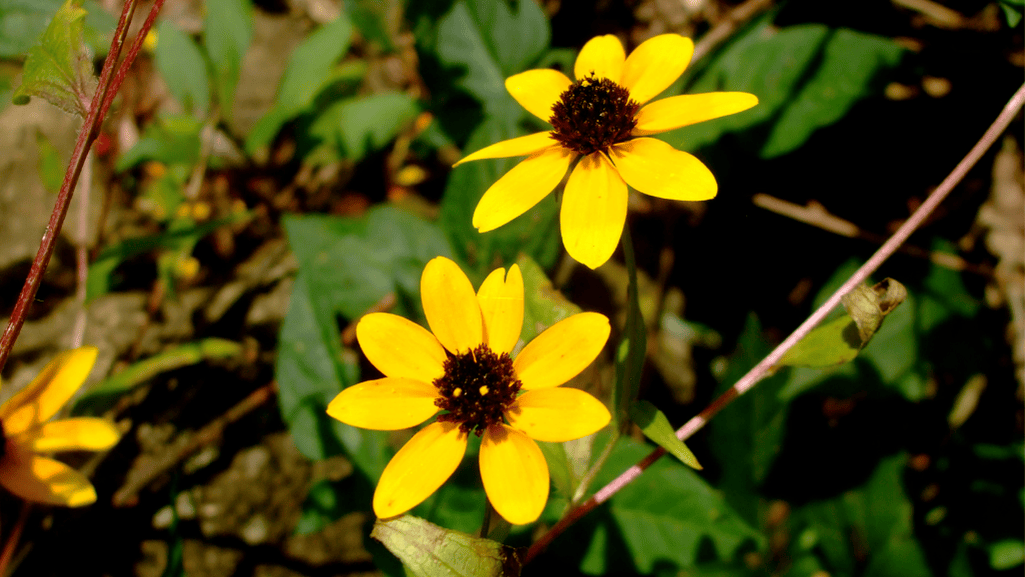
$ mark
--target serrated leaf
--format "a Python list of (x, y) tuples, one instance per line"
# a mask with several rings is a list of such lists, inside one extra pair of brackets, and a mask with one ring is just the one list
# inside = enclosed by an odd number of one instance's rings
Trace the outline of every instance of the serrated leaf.
[(421, 519), (407, 515), (376, 522), (370, 536), (383, 543), (387, 549), (399, 558), (410, 572), (418, 577), (515, 577), (520, 575), (521, 565), (519, 554), (515, 549), (496, 542), (445, 529)]
[(676, 435), (667, 417), (650, 402), (641, 400), (632, 404), (630, 410), (630, 419), (639, 426), (646, 437), (654, 442), (688, 466), (699, 470), (703, 469), (696, 457), (688, 447)]
[(14, 92), (13, 103), (20, 105), (27, 104), (32, 96), (40, 97), (67, 112), (85, 117), (88, 112), (88, 105), (95, 87), (90, 50), (83, 40), (83, 20), (87, 12), (80, 7), (81, 0), (67, 0), (53, 17), (36, 46), (30, 49), (24, 65), (22, 83)]
[(155, 49), (155, 64), (170, 91), (187, 112), (197, 112), (201, 115), (205, 115), (209, 107), (211, 97), (206, 62), (198, 45), (169, 20), (163, 20), (158, 26), (157, 31), (159, 40)]
[(276, 94), (273, 107), (259, 120), (246, 141), (245, 150), (250, 154), (270, 143), (284, 124), (310, 108), (316, 95), (333, 80), (333, 70), (336, 63), (349, 48), (353, 26), (344, 12), (338, 18), (314, 31), (290, 55)]
[(793, 366), (821, 368), (838, 366), (854, 359), (876, 333), (886, 316), (907, 298), (907, 291), (899, 282), (888, 278), (871, 287), (860, 285), (843, 297), (842, 301), (847, 313), (814, 329), (784, 355), (776, 366)]
[(253, 32), (253, 19), (251, 0), (208, 0), (206, 4), (206, 17), (204, 21), (204, 43), (213, 73), (215, 92), (222, 116), (230, 121), (232, 115), (235, 92), (240, 76), (242, 59), (249, 46)]

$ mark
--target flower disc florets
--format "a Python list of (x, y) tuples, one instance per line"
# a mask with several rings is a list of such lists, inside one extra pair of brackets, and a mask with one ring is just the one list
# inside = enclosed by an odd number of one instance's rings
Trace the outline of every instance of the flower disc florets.
[(576, 82), (560, 95), (559, 100), (553, 106), (550, 121), (553, 127), (550, 135), (565, 147), (582, 155), (587, 155), (597, 151), (606, 151), (614, 144), (627, 140), (637, 123), (635, 116), (641, 105), (630, 98), (629, 90), (606, 78), (595, 78), (594, 73)]
[(459, 423), (461, 432), (468, 433), (473, 432), (480, 437), (489, 426), (501, 422), (503, 412), (515, 399), (522, 385), (516, 377), (512, 361), (507, 353), (496, 354), (486, 345), (481, 345), (469, 352), (450, 356), (444, 363), (444, 375), (433, 381), (440, 395), (434, 404), (448, 412), (439, 416), (437, 420)]

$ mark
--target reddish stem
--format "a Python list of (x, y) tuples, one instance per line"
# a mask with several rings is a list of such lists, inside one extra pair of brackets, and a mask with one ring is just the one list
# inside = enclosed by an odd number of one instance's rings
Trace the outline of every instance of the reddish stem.
[[(954, 188), (1007, 128), (1025, 102), (1025, 84), (1015, 93), (998, 116), (977, 143), (927, 199), (867, 262), (860, 268), (817, 310), (807, 319), (785, 340), (735, 384), (676, 432), (678, 438), (685, 440), (701, 428), (716, 414), (736, 398), (756, 385), (782, 358), (785, 353), (802, 339), (838, 305), (844, 295), (861, 283), (897, 250)], [(575, 522), (619, 491), (665, 454), (664, 449), (658, 448), (567, 514), (529, 548), (522, 563), (527, 564), (547, 548), (553, 540)]]
[(115, 73), (115, 69), (123, 47), (134, 12), (136, 0), (126, 0), (86, 118), (79, 132), (74, 150), (52, 213), (26, 280), (16, 302), (9, 322), (0, 339), (0, 370), (1, 372), (25, 321), (30, 306), (34, 300), (53, 252), (76, 186), (89, 150), (98, 133), (104, 117), (128, 70), (137, 55), (143, 39), (151, 28), (156, 15), (165, 0), (157, 0), (152, 7), (149, 16), (137, 36), (127, 56)]

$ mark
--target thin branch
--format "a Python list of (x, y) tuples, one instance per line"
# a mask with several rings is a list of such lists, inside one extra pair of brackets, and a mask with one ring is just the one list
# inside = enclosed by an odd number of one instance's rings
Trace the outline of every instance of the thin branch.
[(139, 32), (127, 56), (118, 68), (117, 65), (136, 6), (135, 0), (126, 0), (106, 58), (88, 114), (78, 134), (74, 150), (52, 213), (38, 250), (4, 333), (0, 338), (0, 372), (4, 367), (27, 316), (28, 310), (34, 300), (42, 281), (42, 277), (50, 261), (74, 191), (80, 176), (90, 148), (98, 133), (104, 117), (127, 72), (138, 53), (140, 46), (165, 0), (156, 0), (145, 23)]
[[(683, 441), (699, 430), (716, 414), (733, 400), (753, 387), (768, 374), (786, 353), (822, 321), (840, 302), (843, 296), (861, 283), (898, 249), (937, 207), (1007, 128), (1025, 102), (1025, 84), (1018, 89), (992, 124), (977, 143), (927, 199), (867, 262), (861, 267), (817, 310), (767, 356), (704, 410), (677, 430), (676, 436)], [(524, 558), (525, 565), (547, 548), (550, 543), (576, 521), (607, 500), (637, 477), (647, 468), (665, 454), (664, 449), (658, 448), (607, 485), (578, 507), (572, 510), (530, 547)]]

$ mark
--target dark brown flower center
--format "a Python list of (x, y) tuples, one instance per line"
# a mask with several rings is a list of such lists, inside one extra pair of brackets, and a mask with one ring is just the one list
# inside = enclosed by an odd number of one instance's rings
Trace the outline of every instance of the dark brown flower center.
[(606, 78), (595, 78), (594, 73), (576, 82), (560, 95), (560, 100), (553, 106), (550, 121), (553, 127), (552, 137), (565, 147), (585, 156), (597, 151), (607, 152), (612, 145), (627, 140), (637, 123), (635, 116), (641, 105), (632, 99), (627, 89)]
[(437, 420), (459, 423), (461, 432), (468, 433), (473, 432), (480, 437), (489, 426), (502, 422), (502, 415), (515, 399), (522, 385), (516, 377), (511, 359), (507, 353), (496, 354), (486, 345), (481, 345), (469, 352), (457, 355), (449, 355), (444, 364), (444, 374), (433, 382), (440, 392), (440, 396), (434, 403), (446, 412), (439, 416)]

